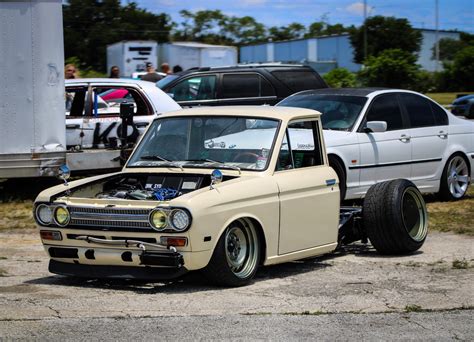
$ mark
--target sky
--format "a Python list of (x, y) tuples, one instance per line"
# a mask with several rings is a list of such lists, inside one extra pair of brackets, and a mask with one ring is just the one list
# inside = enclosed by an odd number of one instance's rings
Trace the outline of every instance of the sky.
[[(363, 0), (328, 0), (324, 1), (314, 0), (197, 0), (134, 0), (142, 8), (155, 13), (168, 13), (177, 24), (183, 21), (178, 12), (184, 8), (191, 11), (220, 9), (225, 15), (240, 16), (250, 16), (267, 26), (284, 26), (293, 22), (298, 22), (306, 26), (325, 17), (330, 24), (341, 23), (347, 26), (352, 24), (359, 26), (363, 21)], [(394, 16), (400, 18), (407, 18), (413, 27), (431, 29), (435, 29), (435, 8), (436, 0), (367, 0), (369, 15)], [(439, 6), (439, 30), (451, 30), (456, 29), (474, 33), (474, 0), (438, 0)], [(124, 4), (128, 0), (122, 0)]]

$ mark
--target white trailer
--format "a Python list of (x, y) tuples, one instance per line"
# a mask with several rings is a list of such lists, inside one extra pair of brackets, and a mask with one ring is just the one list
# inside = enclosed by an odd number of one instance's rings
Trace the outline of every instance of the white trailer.
[(114, 65), (119, 67), (121, 77), (131, 77), (133, 73), (145, 71), (147, 62), (151, 62), (156, 68), (158, 60), (158, 45), (156, 41), (122, 41), (107, 46), (107, 71)]
[(0, 136), (0, 178), (51, 176), (56, 174), (58, 166), (65, 163), (66, 151), (64, 84), (64, 57), (62, 19), (62, 0), (38, 0), (26, 1), (0, 1)]
[(191, 42), (173, 42), (173, 43), (160, 44), (159, 62), (160, 64), (166, 62), (172, 67), (178, 65), (180, 65), (184, 70), (195, 67), (213, 67), (233, 65), (237, 65), (237, 48), (232, 46), (213, 45)]

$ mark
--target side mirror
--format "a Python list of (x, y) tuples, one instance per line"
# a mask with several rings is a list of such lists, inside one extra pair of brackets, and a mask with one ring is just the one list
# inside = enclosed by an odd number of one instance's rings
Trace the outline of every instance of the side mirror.
[(67, 179), (69, 179), (71, 173), (69, 168), (66, 164), (62, 165), (58, 168), (58, 173), (57, 177), (62, 180), (63, 180), (65, 185), (68, 186)]
[(384, 132), (387, 130), (387, 122), (385, 121), (368, 121), (365, 126), (364, 128), (364, 132), (368, 133)]
[(211, 183), (210, 188), (211, 190), (214, 189), (214, 185), (221, 183), (223, 179), (223, 175), (221, 171), (218, 169), (216, 169), (212, 171), (211, 176)]

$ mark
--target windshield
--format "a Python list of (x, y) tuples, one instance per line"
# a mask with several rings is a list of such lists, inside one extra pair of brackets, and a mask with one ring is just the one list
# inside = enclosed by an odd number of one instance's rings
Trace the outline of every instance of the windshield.
[(165, 88), (168, 84), (179, 77), (178, 75), (169, 75), (156, 82), (156, 86), (161, 89)]
[(221, 116), (189, 116), (187, 117), (174, 117), (159, 119), (154, 121), (127, 164), (128, 167), (175, 167), (184, 168), (189, 167), (243, 169), (252, 170), (262, 170), (266, 169), (273, 146), (279, 124), (279, 120), (265, 119), (253, 117)]
[(347, 131), (351, 130), (363, 107), (367, 100), (367, 98), (359, 96), (331, 95), (301, 94), (303, 95), (295, 95), (285, 99), (278, 104), (278, 106), (298, 107), (312, 109), (316, 110), (322, 113), (321, 118), (323, 129), (334, 130), (340, 130)]

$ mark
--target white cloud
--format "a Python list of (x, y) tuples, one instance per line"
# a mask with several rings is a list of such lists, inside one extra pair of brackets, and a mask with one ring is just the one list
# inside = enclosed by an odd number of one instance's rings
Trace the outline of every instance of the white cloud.
[[(355, 2), (345, 8), (345, 10), (353, 14), (358, 15), (363, 15), (364, 11), (364, 3), (360, 2)], [(373, 9), (373, 7), (368, 5), (367, 6), (367, 14), (369, 14)]]
[(240, 3), (245, 6), (260, 6), (266, 4), (267, 0), (241, 0)]

